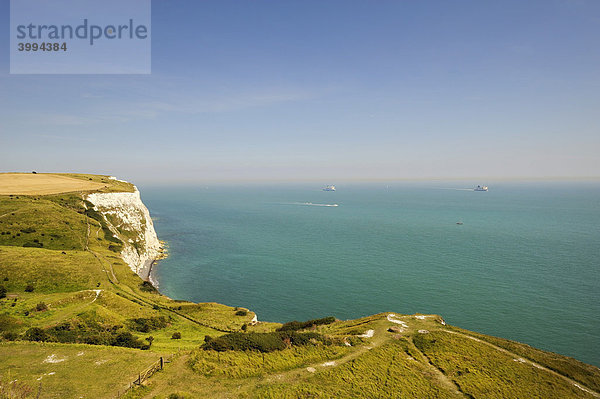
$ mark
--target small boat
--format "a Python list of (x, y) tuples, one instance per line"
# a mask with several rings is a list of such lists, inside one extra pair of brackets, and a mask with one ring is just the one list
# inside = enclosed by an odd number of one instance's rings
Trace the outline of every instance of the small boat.
[(333, 185), (328, 185), (321, 190), (325, 191), (336, 191), (336, 187)]
[(461, 221), (456, 222), (457, 225), (463, 225), (463, 222)]
[(488, 186), (483, 186), (477, 185), (476, 189), (475, 187), (474, 190), (475, 191), (488, 191)]

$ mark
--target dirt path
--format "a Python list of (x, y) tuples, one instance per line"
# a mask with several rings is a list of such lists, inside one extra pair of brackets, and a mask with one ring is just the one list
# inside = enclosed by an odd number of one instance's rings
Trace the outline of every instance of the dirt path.
[(581, 390), (597, 398), (600, 398), (600, 393), (594, 391), (584, 386), (580, 383), (570, 378), (532, 361), (525, 359), (518, 355), (505, 349), (488, 342), (469, 335), (453, 331), (445, 330), (440, 330), (448, 333), (458, 335), (489, 346), (499, 351), (509, 355), (517, 361), (528, 364), (536, 368), (547, 372), (557, 377), (559, 377)]
[[(390, 335), (386, 332), (390, 325), (386, 323), (381, 323), (381, 325), (364, 333), (362, 336), (370, 338), (369, 342), (359, 347), (354, 351), (339, 358), (331, 361), (321, 362), (279, 373), (271, 375), (265, 377), (266, 381), (273, 382), (292, 379), (297, 380), (303, 377), (308, 373), (313, 373), (321, 369), (340, 366), (357, 358), (369, 351), (382, 345), (390, 341)], [(430, 375), (433, 382), (446, 389), (458, 397), (466, 397), (455, 383), (433, 365), (425, 355), (415, 347), (409, 337), (407, 337), (410, 344), (416, 353), (421, 355), (420, 359), (413, 358), (414, 361), (419, 363), (424, 372)], [(400, 325), (404, 330), (409, 328), (408, 321), (399, 320), (397, 315), (392, 314), (388, 314), (385, 321)]]
[(0, 215), (0, 218), (13, 214), (19, 213), (19, 212), (23, 211), (23, 209), (19, 209), (14, 211), (13, 211), (5, 213), (5, 214)]
[(419, 361), (426, 366), (440, 385), (445, 387), (451, 392), (459, 396), (463, 397), (467, 397), (462, 391), (458, 385), (431, 362), (428, 356), (418, 349), (411, 339), (408, 339), (412, 349), (421, 356), (421, 359), (414, 359)]

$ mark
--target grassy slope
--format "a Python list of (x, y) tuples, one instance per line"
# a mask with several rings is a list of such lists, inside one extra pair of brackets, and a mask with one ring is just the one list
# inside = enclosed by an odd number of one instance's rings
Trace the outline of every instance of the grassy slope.
[[(36, 343), (21, 340), (0, 342), (0, 381), (19, 380), (36, 389), (42, 383), (42, 397), (113, 397), (133, 380), (137, 374), (161, 356), (172, 358), (164, 370), (154, 375), (146, 386), (128, 393), (127, 397), (163, 398), (174, 392), (184, 393), (191, 397), (246, 397), (275, 398), (320, 397), (329, 398), (376, 397), (545, 397), (594, 397), (573, 384), (597, 390), (600, 386), (600, 371), (596, 368), (556, 354), (540, 351), (525, 345), (442, 325), (439, 317), (398, 316), (409, 326), (404, 332), (387, 332), (388, 328), (399, 324), (388, 321), (385, 314), (320, 326), (315, 331), (334, 338), (337, 344), (297, 347), (263, 355), (255, 352), (216, 352), (199, 349), (206, 335), (218, 336), (227, 331), (237, 331), (255, 315), (236, 316), (236, 308), (213, 303), (199, 304), (172, 300), (159, 294), (140, 290), (141, 281), (110, 247), (98, 222), (85, 216), (80, 193), (40, 196), (0, 196), (0, 232), (9, 232), (0, 236), (0, 282), (8, 291), (8, 297), (0, 300), (0, 332), (22, 334), (32, 327), (46, 328), (67, 323), (97, 323), (104, 326), (119, 325), (141, 338), (154, 336), (150, 351), (84, 344)], [(131, 318), (162, 318), (169, 320), (165, 327), (144, 333), (134, 330)], [(105, 176), (67, 175), (71, 177), (109, 184), (103, 191), (133, 191), (133, 185), (110, 180)], [(258, 332), (273, 331), (279, 323), (261, 323), (247, 329)], [(63, 362), (43, 363), (51, 354)], [(371, 338), (358, 336), (369, 330), (375, 330)], [(183, 338), (175, 341), (170, 337), (177, 330)], [(35, 310), (40, 301), (46, 304), (47, 310)], [(35, 241), (44, 247), (22, 247)], [(24, 292), (27, 284), (34, 285), (34, 292)]]
[[(101, 384), (126, 386), (136, 373), (147, 366), (150, 359), (199, 346), (207, 335), (216, 336), (249, 322), (255, 314), (235, 317), (235, 308), (214, 304), (198, 305), (173, 301), (157, 293), (145, 292), (140, 289), (141, 279), (131, 271), (116, 253), (107, 248), (113, 243), (106, 240), (98, 222), (85, 216), (80, 192), (44, 196), (0, 195), (0, 231), (8, 234), (0, 234), (0, 285), (7, 289), (8, 298), (0, 299), (0, 333), (9, 332), (22, 334), (32, 327), (46, 328), (69, 322), (91, 322), (103, 325), (119, 325), (140, 338), (153, 336), (154, 340), (150, 351), (110, 347), (82, 345), (93, 351), (100, 350), (113, 361), (122, 364), (122, 371), (113, 375), (105, 374)], [(25, 367), (20, 358), (41, 349), (44, 345), (22, 341), (7, 343), (0, 343), (0, 381), (6, 381), (8, 371), (19, 380), (37, 388), (41, 371), (35, 367)], [(166, 317), (169, 324), (164, 328), (143, 333), (132, 328), (130, 320), (134, 318), (148, 318)], [(99, 192), (132, 191), (132, 184), (109, 180), (106, 176), (68, 175), (77, 178), (110, 184)], [(53, 379), (69, 386), (71, 370), (63, 378), (56, 372)], [(54, 343), (52, 347), (67, 351), (78, 345)], [(183, 306), (191, 311), (179, 316), (178, 306)], [(136, 354), (140, 356), (134, 367), (127, 366)], [(47, 310), (37, 311), (35, 306), (40, 303), (46, 304)], [(173, 332), (181, 332), (182, 338), (178, 340), (171, 339)], [(99, 389), (110, 398), (117, 393)], [(33, 292), (26, 292), (25, 287), (31, 284), (34, 288)], [(35, 243), (37, 247), (22, 247), (25, 243)], [(72, 383), (77, 386), (77, 381), (73, 378)], [(101, 290), (97, 297), (95, 290)]]

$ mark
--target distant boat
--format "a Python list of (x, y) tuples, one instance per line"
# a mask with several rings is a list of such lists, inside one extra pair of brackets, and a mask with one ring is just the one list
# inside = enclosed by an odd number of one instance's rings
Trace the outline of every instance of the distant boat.
[(475, 191), (488, 191), (488, 186), (483, 186), (477, 185), (476, 189), (475, 187), (474, 190)]
[(461, 221), (456, 222), (457, 225), (463, 225), (463, 222)]
[(336, 187), (333, 185), (327, 185), (324, 189), (323, 187), (323, 191), (336, 191)]

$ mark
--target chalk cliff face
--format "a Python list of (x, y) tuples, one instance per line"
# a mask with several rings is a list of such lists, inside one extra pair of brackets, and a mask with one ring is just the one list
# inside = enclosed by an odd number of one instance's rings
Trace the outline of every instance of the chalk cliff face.
[(100, 193), (89, 194), (86, 199), (93, 204), (96, 210), (103, 214), (109, 227), (115, 236), (123, 241), (122, 257), (132, 270), (143, 278), (148, 279), (149, 265), (161, 255), (161, 245), (158, 239), (148, 210), (141, 200), (139, 192), (136, 187), (134, 192)]

